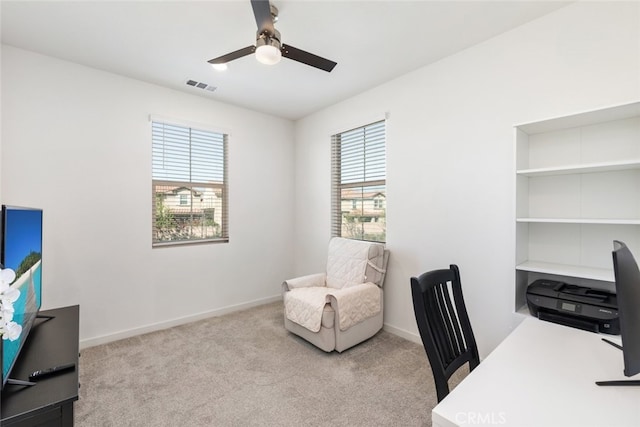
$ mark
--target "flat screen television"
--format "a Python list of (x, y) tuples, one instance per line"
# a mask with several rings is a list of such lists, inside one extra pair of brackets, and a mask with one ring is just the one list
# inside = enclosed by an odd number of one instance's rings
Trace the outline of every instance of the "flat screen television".
[[(621, 349), (623, 353), (624, 369), (624, 375), (628, 377), (640, 373), (640, 271), (633, 255), (624, 242), (614, 241), (614, 249), (612, 253), (620, 326), (622, 347), (605, 339), (603, 340)], [(613, 380), (595, 382), (599, 385), (625, 385), (640, 386), (640, 380)]]
[(43, 210), (37, 209), (2, 205), (2, 212), (0, 262), (4, 268), (11, 268), (17, 275), (11, 286), (20, 291), (20, 297), (13, 303), (14, 311), (13, 320), (22, 327), (22, 332), (16, 340), (3, 339), (0, 352), (2, 356), (2, 388), (6, 384), (35, 319), (41, 306), (42, 288), (42, 258)]

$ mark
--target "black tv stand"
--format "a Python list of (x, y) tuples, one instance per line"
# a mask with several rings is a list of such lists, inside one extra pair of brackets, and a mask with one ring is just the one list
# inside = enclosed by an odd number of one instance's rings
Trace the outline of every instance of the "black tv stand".
[(8, 385), (30, 386), (33, 386), (37, 384), (38, 383), (33, 382), (8, 378), (5, 386)]
[(602, 338), (602, 342), (603, 341), (607, 343), (620, 350), (624, 349), (623, 348), (622, 346), (616, 343), (605, 338)]
[(640, 386), (640, 380), (610, 380), (606, 381), (597, 381), (596, 384), (600, 386)]
[(23, 386), (31, 373), (44, 367), (75, 363), (78, 367), (79, 349), (79, 305), (41, 312), (45, 320), (31, 329), (11, 374), (15, 381), (8, 380), (2, 391), (0, 421), (1, 427), (28, 427), (41, 426), (72, 427), (74, 422), (73, 409), (74, 402), (79, 399), (78, 369), (69, 370), (38, 380), (34, 386)]
[[(596, 381), (596, 385), (601, 386), (640, 386), (640, 380), (609, 380), (605, 381)], [(621, 350), (624, 348), (622, 346), (609, 340), (605, 338), (602, 338), (603, 341)]]
[[(36, 385), (36, 382), (22, 380), (11, 378), (6, 379), (6, 385), (10, 385), (25, 386), (27, 387)], [(34, 329), (37, 326), (55, 318), (55, 316), (41, 313), (39, 313), (34, 317), (37, 319), (44, 319), (43, 322), (38, 323), (33, 325)]]

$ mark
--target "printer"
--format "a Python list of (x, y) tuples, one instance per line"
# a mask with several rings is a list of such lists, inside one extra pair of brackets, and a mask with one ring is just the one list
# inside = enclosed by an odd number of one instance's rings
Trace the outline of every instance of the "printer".
[(616, 335), (620, 334), (619, 318), (616, 295), (608, 292), (546, 279), (540, 279), (533, 282), (527, 287), (526, 296), (527, 305), (531, 314), (539, 319), (598, 333), (603, 333)]

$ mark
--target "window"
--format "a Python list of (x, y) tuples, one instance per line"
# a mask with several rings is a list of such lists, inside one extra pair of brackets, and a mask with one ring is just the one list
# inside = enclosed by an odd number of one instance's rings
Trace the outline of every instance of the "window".
[(332, 235), (361, 240), (386, 242), (386, 147), (385, 120), (337, 134), (332, 136)]
[(159, 246), (188, 243), (228, 241), (227, 145), (228, 135), (216, 132), (156, 121), (152, 121), (152, 202), (153, 246)]

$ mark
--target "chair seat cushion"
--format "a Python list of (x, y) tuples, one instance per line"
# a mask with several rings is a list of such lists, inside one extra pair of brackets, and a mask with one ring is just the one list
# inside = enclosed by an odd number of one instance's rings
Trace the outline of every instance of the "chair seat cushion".
[(321, 326), (323, 317), (323, 312), (327, 302), (327, 294), (334, 289), (324, 287), (308, 287), (304, 288), (296, 288), (284, 293), (284, 298), (285, 316), (290, 320), (308, 329), (313, 332), (318, 332)]
[(337, 320), (340, 330), (344, 331), (361, 322), (380, 313), (382, 306), (382, 291), (378, 286), (372, 283), (364, 283), (359, 285), (340, 289), (334, 289), (327, 295), (335, 301), (331, 303), (338, 307), (339, 317)]
[[(336, 289), (325, 287), (316, 287), (296, 288), (284, 293), (285, 316), (291, 321), (300, 325), (313, 332), (318, 332), (322, 325), (326, 328), (333, 328), (337, 320), (342, 332), (352, 326), (378, 314), (381, 310), (382, 304), (382, 293), (379, 287), (372, 283), (366, 283), (342, 289)], [(339, 319), (335, 319), (335, 311), (328, 303), (332, 301), (339, 310), (340, 314)]]

